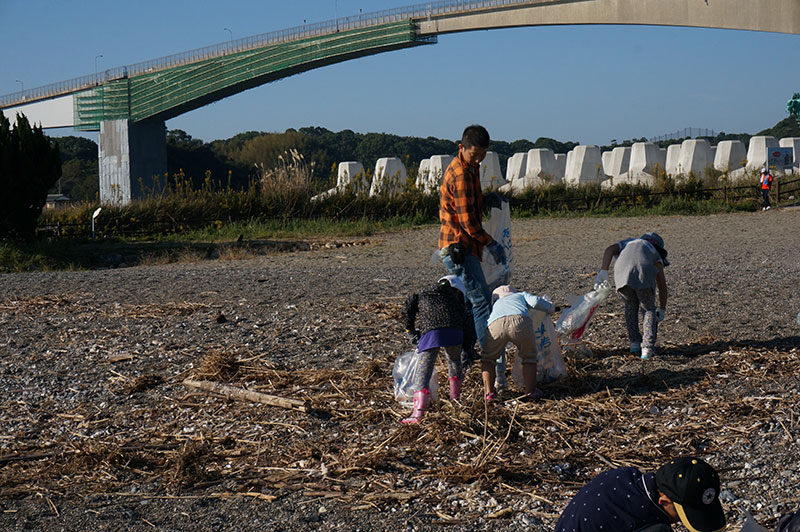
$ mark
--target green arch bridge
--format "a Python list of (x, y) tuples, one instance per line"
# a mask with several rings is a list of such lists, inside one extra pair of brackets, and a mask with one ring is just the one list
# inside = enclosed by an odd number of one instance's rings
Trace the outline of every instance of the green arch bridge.
[(710, 27), (800, 34), (800, 0), (611, 0), (486, 0), (482, 1), (444, 0), (334, 20), (246, 38), (40, 87), (0, 96), (0, 109), (13, 121), (17, 111), (44, 127), (71, 127), (86, 131), (99, 131), (100, 201), (126, 203), (140, 195), (139, 184), (152, 185), (152, 176), (166, 172), (165, 121), (248, 89), (315, 68), (373, 54), (436, 43), (439, 34), (509, 27), (565, 24), (635, 24)]

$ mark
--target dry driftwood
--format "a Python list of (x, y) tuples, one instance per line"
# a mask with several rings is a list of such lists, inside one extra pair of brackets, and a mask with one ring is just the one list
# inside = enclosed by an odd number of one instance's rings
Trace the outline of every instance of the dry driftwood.
[(233, 387), (210, 381), (198, 381), (190, 379), (184, 379), (183, 384), (187, 386), (197, 388), (222, 395), (229, 398), (260, 403), (278, 407), (306, 412), (310, 412), (310, 405), (308, 401), (284, 398), (253, 391)]

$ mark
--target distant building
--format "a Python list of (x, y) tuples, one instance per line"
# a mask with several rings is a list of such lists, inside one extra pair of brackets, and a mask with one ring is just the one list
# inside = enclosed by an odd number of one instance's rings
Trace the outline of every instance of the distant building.
[(67, 206), (71, 203), (71, 199), (67, 196), (62, 194), (48, 194), (46, 200), (45, 209), (56, 209), (63, 208)]

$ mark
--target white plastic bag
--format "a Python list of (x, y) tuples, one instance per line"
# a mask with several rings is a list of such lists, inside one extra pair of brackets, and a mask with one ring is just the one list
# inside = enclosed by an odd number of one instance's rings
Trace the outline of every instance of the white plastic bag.
[[(566, 377), (568, 373), (562, 356), (560, 346), (552, 320), (544, 311), (532, 310), (530, 314), (533, 322), (537, 354), (537, 383), (549, 383)], [(524, 380), (522, 370), (522, 362), (520, 357), (516, 356), (512, 368), (512, 377), (519, 388), (524, 390)]]
[(491, 208), (490, 217), (484, 221), (483, 226), (484, 230), (503, 246), (506, 256), (506, 265), (497, 264), (488, 249), (484, 248), (481, 264), (487, 284), (492, 288), (506, 284), (510, 284), (514, 265), (510, 227), (511, 228), (510, 208), (508, 201), (501, 201), (501, 208)]
[[(413, 406), (413, 396), (415, 391), (413, 388), (419, 366), (416, 355), (416, 351), (412, 350), (400, 355), (396, 358), (392, 373), (394, 384), (394, 392), (395, 398), (401, 405), (409, 407)], [(428, 387), (431, 400), (435, 402), (438, 398), (438, 380), (435, 365)]]
[(555, 328), (559, 335), (566, 338), (570, 342), (575, 342), (579, 341), (585, 331), (586, 327), (593, 316), (597, 308), (608, 296), (612, 289), (610, 283), (606, 281), (601, 284), (596, 290), (593, 290), (581, 297), (571, 296), (571, 306), (562, 312), (556, 324)]

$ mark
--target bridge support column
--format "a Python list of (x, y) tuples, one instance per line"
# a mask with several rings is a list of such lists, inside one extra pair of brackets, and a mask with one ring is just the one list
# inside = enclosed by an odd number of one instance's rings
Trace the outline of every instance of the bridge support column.
[(166, 129), (164, 121), (147, 121), (135, 122), (128, 120), (107, 120), (101, 122), (99, 138), (99, 187), (101, 203), (112, 203), (127, 204), (133, 199), (141, 197), (153, 187), (153, 176), (163, 176), (167, 170), (166, 143)]

